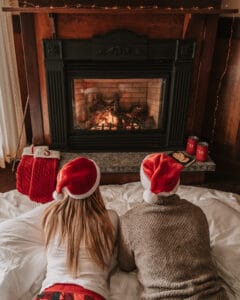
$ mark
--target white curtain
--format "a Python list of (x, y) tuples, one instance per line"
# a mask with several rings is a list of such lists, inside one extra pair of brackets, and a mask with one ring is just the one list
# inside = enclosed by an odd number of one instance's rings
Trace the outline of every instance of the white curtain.
[(14, 44), (12, 20), (11, 13), (2, 12), (2, 7), (11, 5), (13, 1), (9, 0), (4, 1), (0, 0), (0, 167), (4, 168), (7, 162), (9, 163), (19, 154), (26, 143), (25, 127), (22, 131), (23, 118), (23, 114), (19, 84)]

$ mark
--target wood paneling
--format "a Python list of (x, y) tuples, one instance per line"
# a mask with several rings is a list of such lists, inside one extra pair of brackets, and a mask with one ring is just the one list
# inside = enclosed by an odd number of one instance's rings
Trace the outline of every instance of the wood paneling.
[(174, 39), (181, 38), (182, 30), (182, 26), (184, 19), (184, 15), (162, 15), (160, 16), (156, 14), (139, 16), (137, 15), (127, 15), (123, 17), (122, 15), (77, 15), (59, 14), (57, 21), (57, 31), (60, 38), (90, 38), (94, 35), (100, 35), (115, 29), (127, 29), (142, 35), (146, 35), (150, 38), (170, 38)]
[(40, 89), (38, 67), (38, 63), (36, 49), (34, 19), (33, 15), (29, 14), (21, 14), (20, 18), (21, 20), (21, 28), (22, 32), (23, 44), (25, 63), (25, 67), (27, 79), (27, 83), (29, 99), (30, 114), (31, 118), (32, 130), (33, 137), (32, 138), (32, 144), (37, 145), (44, 144), (43, 123), (42, 118), (42, 114), (40, 93)]
[(197, 47), (196, 52), (195, 66), (192, 81), (192, 96), (190, 100), (187, 122), (187, 135), (198, 135), (201, 139), (202, 132), (202, 128), (204, 121), (204, 116), (207, 103), (206, 102), (208, 88), (208, 84), (211, 70), (211, 66), (214, 48), (214, 44), (216, 33), (217, 28), (218, 16), (194, 16), (190, 21), (186, 34), (186, 38), (193, 38), (197, 39)]
[(47, 14), (36, 14), (34, 19), (35, 23), (35, 28), (36, 36), (35, 34), (37, 51), (38, 65), (39, 77), (40, 87), (40, 91), (42, 108), (43, 126), (45, 142), (50, 145), (50, 129), (49, 125), (48, 104), (47, 97), (46, 80), (44, 63), (43, 50), (43, 44), (42, 39), (46, 37), (47, 38), (52, 38), (52, 34), (51, 19)]
[[(14, 15), (12, 18), (13, 22), (14, 42), (16, 55), (18, 70), (19, 83), (22, 102), (23, 112), (27, 101), (28, 93), (26, 79), (26, 74), (25, 70), (24, 57), (21, 32), (20, 21), (19, 15)], [(25, 124), (27, 139), (28, 142), (31, 143), (32, 137), (32, 133), (30, 115), (29, 107), (28, 107), (26, 116), (25, 120)]]
[[(240, 170), (240, 85), (240, 38), (239, 34), (240, 30), (240, 19), (233, 20), (232, 18), (223, 18), (220, 20), (214, 55), (211, 77), (209, 86), (208, 101), (209, 105), (205, 115), (205, 125), (203, 128), (203, 133), (211, 142), (212, 156), (215, 157), (219, 167), (224, 169), (233, 171), (233, 168)], [(230, 38), (232, 29), (232, 38)]]
[[(240, 122), (240, 41), (234, 39), (232, 42), (229, 62), (226, 62), (228, 70), (225, 77), (222, 81), (222, 87), (219, 93), (219, 104), (216, 117), (216, 124), (214, 140), (219, 143), (225, 143), (235, 145), (237, 141), (237, 135)], [(226, 49), (225, 45), (226, 41), (221, 39), (219, 39), (217, 45), (221, 49)], [(224, 69), (226, 67), (223, 65)]]

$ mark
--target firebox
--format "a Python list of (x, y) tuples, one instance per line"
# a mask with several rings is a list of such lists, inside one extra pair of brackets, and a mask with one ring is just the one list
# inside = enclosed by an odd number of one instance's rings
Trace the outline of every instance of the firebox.
[(141, 36), (126, 30), (115, 30), (104, 35), (95, 37), (89, 40), (44, 40), (44, 52), (45, 60), (52, 148), (60, 149), (86, 151), (146, 151), (178, 149), (183, 145), (191, 75), (195, 49), (195, 42), (191, 40), (156, 40)]
[(143, 79), (135, 78), (127, 79), (73, 79), (73, 100), (72, 104), (73, 110), (73, 123), (74, 129), (97, 130), (137, 130), (158, 129), (162, 129), (163, 111), (162, 113), (163, 102), (162, 91), (165, 80), (158, 78)]

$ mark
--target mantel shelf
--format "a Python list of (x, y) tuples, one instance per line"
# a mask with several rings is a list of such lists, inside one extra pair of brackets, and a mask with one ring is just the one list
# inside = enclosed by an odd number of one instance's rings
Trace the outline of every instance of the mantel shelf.
[(73, 7), (75, 8), (67, 7), (3, 7), (2, 11), (6, 12), (21, 13), (45, 13), (68, 14), (205, 14), (209, 15), (228, 14), (235, 14), (240, 11), (237, 9), (216, 9), (212, 7), (202, 8), (195, 7), (191, 8), (159, 8), (161, 7), (154, 8), (152, 7), (148, 8), (146, 7), (142, 8), (138, 7), (126, 8), (107, 7), (99, 8), (81, 8)]

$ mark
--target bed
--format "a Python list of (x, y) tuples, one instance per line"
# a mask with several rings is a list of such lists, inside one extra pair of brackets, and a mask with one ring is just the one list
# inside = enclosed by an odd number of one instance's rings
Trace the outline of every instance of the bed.
[[(39, 290), (45, 274), (46, 262), (39, 224), (41, 213), (47, 204), (38, 204), (16, 190), (12, 190), (5, 193), (0, 193), (0, 290), (1, 300), (32, 300)], [(217, 267), (218, 272), (229, 296), (230, 300), (240, 300), (240, 195), (204, 188), (181, 185), (177, 193), (182, 197), (197, 205), (202, 208), (207, 217), (209, 224), (213, 260)], [(138, 204), (142, 201), (142, 188), (140, 182), (133, 182), (120, 185), (105, 185), (100, 187), (107, 207), (113, 209), (120, 215), (124, 214), (128, 210)], [(110, 300), (117, 300), (123, 299), (128, 300), (135, 300), (139, 299), (139, 293), (141, 288), (137, 280), (135, 272), (125, 273), (116, 268), (110, 279)]]

